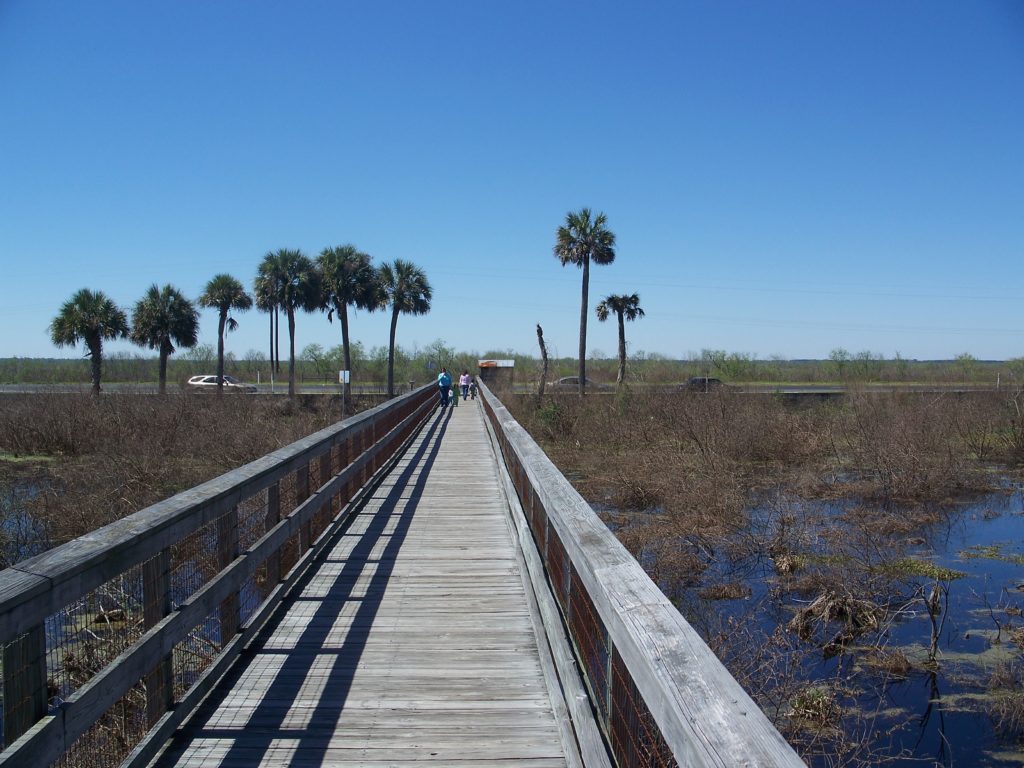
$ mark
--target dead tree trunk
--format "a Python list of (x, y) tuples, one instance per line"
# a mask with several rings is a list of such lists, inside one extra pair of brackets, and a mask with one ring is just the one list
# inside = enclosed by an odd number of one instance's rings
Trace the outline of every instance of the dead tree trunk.
[(542, 364), (541, 376), (538, 391), (538, 398), (542, 398), (544, 394), (548, 370), (548, 357), (545, 343), (543, 337), (543, 331), (541, 326), (537, 323), (537, 335), (541, 354)]

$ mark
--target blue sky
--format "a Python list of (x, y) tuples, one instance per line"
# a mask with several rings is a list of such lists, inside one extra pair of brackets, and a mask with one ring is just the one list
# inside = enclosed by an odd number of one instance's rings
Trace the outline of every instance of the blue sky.
[[(50, 344), (46, 327), (62, 302), (82, 286), (104, 291), (127, 310), (152, 283), (171, 283), (195, 298), (212, 275), (227, 271), (249, 285), (265, 252), (287, 246), (314, 256), (325, 246), (352, 242), (381, 262), (403, 257), (423, 267), (435, 288), (432, 313), (398, 321), (399, 344), (421, 348), (440, 338), (461, 350), (512, 349), (535, 355), (537, 322), (555, 355), (576, 354), (581, 273), (552, 256), (555, 232), (567, 212), (585, 206), (605, 212), (618, 243), (616, 263), (592, 270), (591, 307), (606, 294), (638, 292), (648, 315), (626, 329), (631, 349), (682, 357), (706, 347), (783, 358), (824, 357), (835, 347), (915, 358), (948, 358), (964, 351), (985, 359), (1024, 356), (1024, 4), (1017, 2), (516, 2), (177, 2), (2, 0), (0, 9), (0, 356), (74, 356)], [(226, 344), (237, 356), (266, 347), (267, 316), (249, 311)], [(340, 343), (340, 330), (321, 314), (297, 320), (297, 346)], [(352, 335), (369, 347), (387, 344), (387, 317), (359, 312)], [(614, 355), (617, 330), (590, 317), (589, 348)], [(204, 312), (200, 341), (215, 343), (216, 320)]]

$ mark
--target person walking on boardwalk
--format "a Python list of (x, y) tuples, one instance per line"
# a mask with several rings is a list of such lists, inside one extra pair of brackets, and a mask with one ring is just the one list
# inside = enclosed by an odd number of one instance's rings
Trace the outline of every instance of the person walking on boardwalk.
[(438, 385), (440, 392), (440, 408), (448, 407), (449, 401), (449, 395), (452, 383), (452, 377), (443, 366), (438, 377)]
[(468, 371), (464, 369), (459, 378), (459, 386), (461, 390), (461, 396), (463, 400), (467, 400), (469, 396), (470, 378)]
[(454, 386), (451, 388), (452, 396), (452, 403), (456, 408), (459, 405), (460, 389), (458, 386)]

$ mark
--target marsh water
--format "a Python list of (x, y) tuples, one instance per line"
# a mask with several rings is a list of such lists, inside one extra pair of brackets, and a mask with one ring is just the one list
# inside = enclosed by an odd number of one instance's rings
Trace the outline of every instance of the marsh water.
[(30, 516), (26, 510), (26, 503), (39, 494), (40, 486), (37, 482), (26, 480), (0, 483), (0, 566), (5, 567), (18, 561), (45, 551), (50, 545), (44, 526)]
[[(1024, 491), (1007, 483), (1001, 492), (926, 509), (873, 509), (863, 502), (803, 501), (778, 494), (749, 508), (754, 530), (743, 535), (761, 543), (718, 554), (696, 581), (682, 587), (661, 583), (683, 612), (745, 684), (752, 681), (759, 700), (790, 740), (804, 745), (800, 752), (811, 765), (982, 766), (1024, 766)], [(793, 619), (814, 609), (822, 595), (845, 597), (868, 608), (859, 618), (841, 609), (809, 619), (807, 635), (799, 638)], [(809, 692), (828, 704), (807, 717), (792, 703)], [(888, 529), (865, 522), (877, 518), (887, 520)], [(716, 593), (713, 584), (731, 587)]]

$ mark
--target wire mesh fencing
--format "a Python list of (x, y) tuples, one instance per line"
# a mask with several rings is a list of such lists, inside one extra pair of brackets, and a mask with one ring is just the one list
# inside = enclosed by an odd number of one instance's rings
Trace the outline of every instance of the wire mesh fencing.
[[(88, 542), (53, 551), (38, 565), (0, 572), (0, 589), (6, 598), (0, 610), (0, 678), (0, 715), (3, 721), (0, 759), (6, 760), (16, 751), (15, 763), (91, 768), (119, 765), (143, 740), (152, 727), (185, 700), (231, 642), (263, 612), (269, 598), (315, 542), (323, 537), (356, 492), (400, 445), (396, 438), (377, 445), (404, 416), (416, 416), (401, 430), (407, 434), (426, 418), (428, 393), (424, 391), (384, 405), (337, 425), (332, 432), (302, 441), (92, 534)], [(379, 455), (356, 473), (347, 469), (370, 449)], [(39, 728), (31, 727), (58, 711)], [(346, 483), (334, 478), (346, 472)]]

